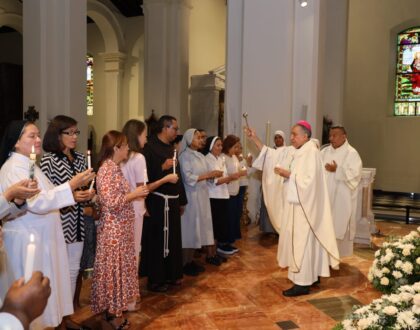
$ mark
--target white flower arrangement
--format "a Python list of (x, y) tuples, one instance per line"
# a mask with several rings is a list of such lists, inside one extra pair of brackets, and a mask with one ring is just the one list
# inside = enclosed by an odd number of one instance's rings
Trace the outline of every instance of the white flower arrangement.
[(351, 314), (344, 320), (335, 326), (333, 330), (352, 330), (367, 329), (371, 330), (390, 329), (420, 329), (420, 281), (412, 285), (404, 285), (399, 288), (396, 293), (388, 295), (384, 295), (379, 299), (373, 300), (371, 304), (364, 306), (355, 306)]
[(367, 276), (369, 281), (379, 290), (385, 293), (390, 293), (395, 292), (401, 285), (412, 284), (420, 280), (420, 226), (416, 231), (412, 231), (407, 235), (397, 240), (390, 242), (385, 242), (380, 250), (375, 252), (375, 258)]

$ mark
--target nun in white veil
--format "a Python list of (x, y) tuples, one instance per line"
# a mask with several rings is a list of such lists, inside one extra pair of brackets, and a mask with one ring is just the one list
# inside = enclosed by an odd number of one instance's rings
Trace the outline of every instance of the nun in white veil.
[[(184, 273), (188, 275), (194, 275), (198, 273), (197, 265), (193, 261), (193, 255), (194, 249), (203, 247), (214, 246), (214, 241), (209, 194), (206, 180), (222, 175), (223, 171), (208, 171), (206, 159), (204, 155), (198, 151), (202, 148), (201, 136), (196, 129), (191, 128), (186, 131), (181, 142), (179, 159), (182, 177), (187, 197), (188, 203), (182, 216), (181, 223)], [(212, 249), (207, 249), (207, 253), (206, 262), (214, 261), (211, 254)]]

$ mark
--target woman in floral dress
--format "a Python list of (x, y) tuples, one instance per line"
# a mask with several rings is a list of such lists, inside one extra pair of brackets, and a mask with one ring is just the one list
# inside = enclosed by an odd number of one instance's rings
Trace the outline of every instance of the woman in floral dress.
[(101, 209), (100, 222), (97, 235), (97, 245), (92, 286), (92, 310), (96, 313), (105, 312), (106, 320), (116, 329), (127, 329), (129, 325), (127, 320), (122, 317), (122, 312), (136, 310), (136, 301), (139, 297), (139, 286), (138, 282), (133, 230), (134, 222), (134, 212), (132, 201), (146, 197), (148, 192), (146, 187), (140, 186), (131, 192), (128, 183), (124, 177), (119, 164), (128, 157), (128, 149), (126, 137), (119, 131), (108, 131), (102, 140), (100, 167), (97, 176), (97, 193)]

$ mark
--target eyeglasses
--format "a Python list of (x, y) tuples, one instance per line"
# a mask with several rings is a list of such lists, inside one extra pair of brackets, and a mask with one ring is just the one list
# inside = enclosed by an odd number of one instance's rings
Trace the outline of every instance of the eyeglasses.
[(167, 126), (165, 127), (170, 128), (176, 131), (177, 133), (179, 131), (179, 127)]
[(64, 134), (70, 136), (79, 136), (81, 132), (79, 131), (81, 130), (77, 130), (75, 131), (62, 131), (61, 134)]

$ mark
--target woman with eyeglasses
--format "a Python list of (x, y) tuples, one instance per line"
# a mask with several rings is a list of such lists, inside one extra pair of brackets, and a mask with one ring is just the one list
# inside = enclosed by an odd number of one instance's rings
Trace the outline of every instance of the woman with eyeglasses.
[[(86, 157), (81, 153), (76, 151), (78, 139), (80, 132), (77, 127), (77, 121), (69, 116), (59, 115), (52, 119), (49, 124), (43, 140), (43, 148), (45, 152), (40, 163), (43, 172), (53, 184), (57, 186), (69, 180), (78, 173), (87, 170), (87, 166)], [(95, 190), (89, 191), (88, 187), (84, 187), (73, 192), (74, 199), (77, 203), (74, 205), (60, 209), (61, 220), (68, 253), (72, 294), (74, 301), (75, 309), (78, 305), (82, 278), (80, 271), (80, 265), (83, 251), (85, 234), (84, 216), (93, 212), (91, 207), (85, 204), (95, 196)]]
[(60, 324), (64, 316), (73, 313), (72, 295), (68, 259), (59, 209), (69, 207), (75, 203), (73, 192), (89, 183), (94, 178), (94, 174), (89, 170), (79, 173), (60, 185), (55, 187), (36, 164), (30, 172), (33, 164), (30, 158), (31, 154), (40, 155), (42, 142), (39, 130), (36, 125), (28, 121), (11, 121), (5, 131), (0, 150), (0, 165), (3, 165), (0, 171), (0, 178), (1, 190), (5, 191), (17, 182), (26, 179), (36, 182), (40, 192), (34, 196), (26, 200), (26, 212), (10, 221), (3, 222), (4, 244), (10, 262), (10, 266), (15, 279), (22, 277), (25, 273), (28, 245), (32, 240), (35, 247), (33, 267), (33, 271), (42, 271), (51, 281), (51, 295), (44, 313), (31, 324), (32, 328), (42, 329), (48, 327), (54, 327)]
[(106, 133), (103, 138), (100, 154), (100, 165), (97, 176), (97, 182), (98, 198), (101, 209), (98, 230), (97, 246), (92, 283), (91, 302), (93, 312), (100, 313), (105, 312), (105, 317), (114, 329), (120, 330), (129, 328), (129, 321), (123, 317), (123, 311), (135, 311), (139, 308), (135, 303), (140, 296), (137, 269), (137, 261), (135, 253), (134, 230), (135, 215), (132, 202), (144, 199), (148, 194), (147, 186), (141, 185), (132, 190), (129, 183), (124, 177), (120, 166), (123, 161), (127, 160), (129, 149), (126, 136), (120, 132), (112, 130)]

